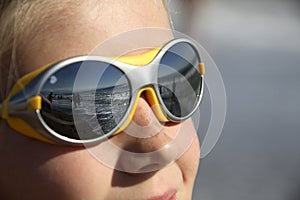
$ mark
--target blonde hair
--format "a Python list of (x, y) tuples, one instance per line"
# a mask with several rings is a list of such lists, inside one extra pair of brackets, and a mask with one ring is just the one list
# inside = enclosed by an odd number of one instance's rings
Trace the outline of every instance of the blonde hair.
[(18, 6), (19, 1), (1, 0), (0, 7), (0, 79), (1, 77), (0, 84), (0, 91), (1, 89), (0, 96), (2, 100), (6, 95), (6, 91), (10, 81), (13, 77), (17, 76), (17, 72), (15, 68), (10, 66), (15, 66), (14, 61), (15, 63), (16, 49), (16, 44), (19, 37), (16, 33), (19, 32), (16, 30), (17, 24), (17, 19), (19, 18), (18, 13)]
[[(26, 41), (28, 41), (29, 34), (33, 32), (38, 35), (39, 29), (39, 23), (42, 23), (44, 18), (51, 18), (51, 20), (62, 20), (63, 16), (57, 17), (51, 12), (45, 12), (45, 8), (58, 11), (57, 10), (64, 11), (59, 13), (66, 13), (65, 10), (81, 1), (63, 0), (0, 0), (0, 101), (4, 99), (14, 83), (19, 78), (18, 65), (20, 54), (18, 56), (19, 48), (23, 46), (26, 47)], [(167, 11), (168, 4), (165, 0), (162, 0)], [(66, 3), (70, 3), (67, 6)]]
[[(19, 48), (26, 45), (26, 40), (23, 38), (29, 39), (30, 33), (38, 34), (39, 30), (39, 23), (42, 23), (44, 18), (51, 18), (51, 20), (62, 20), (66, 16), (66, 12), (62, 12), (73, 5), (77, 5), (73, 2), (67, 6), (65, 5), (72, 1), (70, 0), (9, 0), (0, 0), (0, 100), (2, 100), (6, 97), (9, 90), (19, 77), (18, 68), (18, 60), (20, 56), (18, 53)], [(61, 11), (62, 15), (63, 16), (58, 17), (51, 12), (45, 12), (45, 8), (52, 10)]]
[(27, 35), (28, 31), (34, 24), (36, 20), (32, 16), (36, 12), (33, 8), (34, 2), (39, 2), (41, 1), (25, 0), (0, 0), (0, 79), (1, 77), (0, 86), (0, 98), (2, 99), (6, 96), (8, 91), (11, 87), (13, 83), (17, 80), (19, 76), (17, 68), (17, 50)]

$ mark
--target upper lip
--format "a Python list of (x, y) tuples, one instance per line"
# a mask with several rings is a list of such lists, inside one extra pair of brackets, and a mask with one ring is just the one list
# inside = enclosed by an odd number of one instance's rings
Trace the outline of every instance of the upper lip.
[(177, 191), (175, 189), (171, 189), (167, 191), (161, 195), (152, 197), (146, 200), (171, 200), (169, 199), (175, 195)]

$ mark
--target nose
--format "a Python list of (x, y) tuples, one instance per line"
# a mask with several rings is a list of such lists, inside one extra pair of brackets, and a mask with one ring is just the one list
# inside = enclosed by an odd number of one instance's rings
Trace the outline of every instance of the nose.
[(128, 172), (140, 173), (154, 171), (164, 167), (175, 159), (177, 155), (177, 148), (170, 148), (170, 144), (176, 135), (180, 126), (179, 124), (169, 125), (167, 126), (159, 121), (154, 113), (150, 103), (148, 103), (145, 97), (141, 96), (138, 100), (137, 106), (135, 112), (131, 121), (124, 131), (110, 140), (125, 152), (120, 154), (117, 164), (119, 169)]
[(132, 119), (128, 126), (124, 129), (122, 133), (114, 137), (114, 142), (118, 142), (116, 143), (125, 150), (138, 153), (144, 153), (151, 152), (157, 150), (161, 148), (172, 140), (172, 134), (176, 128), (170, 126), (166, 127), (164, 123), (159, 121), (154, 112), (152, 107), (156, 105), (151, 105), (146, 99), (143, 95), (137, 99), (138, 100), (136, 108)]
[(190, 147), (196, 137), (195, 130), (191, 120), (188, 120), (179, 124), (164, 124), (160, 122), (154, 113), (150, 103), (149, 104), (144, 96), (140, 96), (138, 99), (137, 106), (130, 123), (122, 132), (112, 137), (108, 140), (97, 145), (88, 148), (92, 155), (102, 163), (110, 167), (119, 171), (123, 171), (129, 173), (144, 173), (156, 171), (175, 161), (178, 158)]
[(133, 117), (132, 121), (139, 126), (144, 127), (146, 127), (150, 125), (155, 119), (151, 119), (153, 118), (153, 113), (151, 109), (151, 105), (149, 104), (148, 103), (144, 96), (142, 96), (138, 99), (138, 103)]
[(159, 120), (153, 109), (159, 105), (151, 105), (151, 104), (147, 102), (146, 98), (142, 95), (138, 100), (137, 105), (134, 111), (134, 114), (131, 121), (124, 131), (123, 132), (133, 137), (138, 138), (149, 138), (154, 136), (160, 132), (164, 126), (163, 122), (159, 121)]

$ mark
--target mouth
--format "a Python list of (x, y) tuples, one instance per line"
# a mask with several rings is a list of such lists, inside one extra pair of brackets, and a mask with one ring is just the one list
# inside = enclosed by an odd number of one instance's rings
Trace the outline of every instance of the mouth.
[(146, 200), (178, 200), (176, 196), (177, 191), (174, 189), (172, 189), (168, 191), (161, 195), (152, 197)]

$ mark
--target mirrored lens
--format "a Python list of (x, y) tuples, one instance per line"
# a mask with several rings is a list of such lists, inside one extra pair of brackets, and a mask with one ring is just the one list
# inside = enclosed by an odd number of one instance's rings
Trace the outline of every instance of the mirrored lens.
[[(128, 108), (130, 99), (130, 87), (127, 79), (121, 71), (112, 65), (103, 62), (95, 61), (85, 61), (71, 64), (57, 71), (48, 78), (41, 91), (41, 95), (43, 100), (41, 114), (47, 125), (56, 132), (61, 135), (71, 139), (83, 140), (97, 138), (108, 133), (119, 124)], [(74, 89), (74, 84), (77, 80), (79, 76), (80, 82)]]
[(128, 109), (131, 97), (130, 86), (129, 82), (126, 76), (118, 69), (111, 66), (106, 68), (101, 77), (99, 81), (98, 86), (95, 97), (96, 113), (97, 118), (101, 128), (104, 134), (110, 132), (111, 130), (119, 125), (125, 114)]
[(193, 112), (193, 111), (197, 105), (201, 91), (202, 78), (198, 71), (198, 65), (200, 62), (196, 49), (188, 43), (184, 42), (180, 42), (171, 47), (165, 54), (162, 58), (158, 70), (158, 86), (161, 97), (164, 104), (170, 113), (176, 117), (181, 118), (185, 117)]

